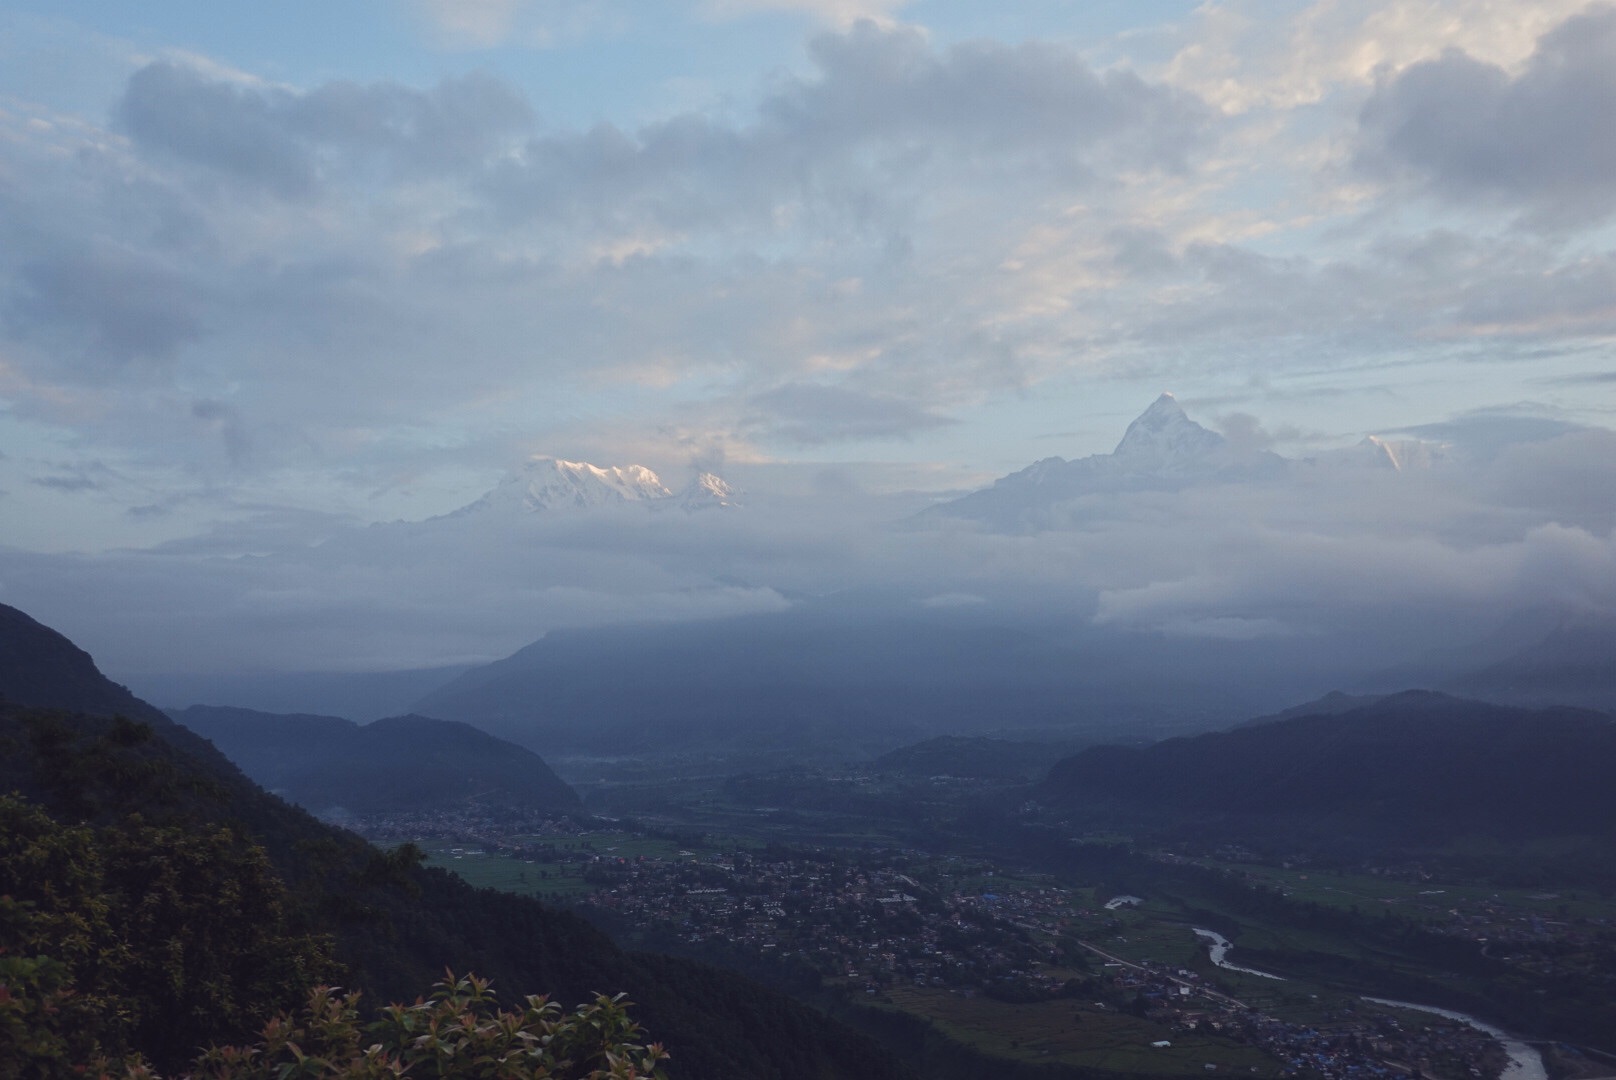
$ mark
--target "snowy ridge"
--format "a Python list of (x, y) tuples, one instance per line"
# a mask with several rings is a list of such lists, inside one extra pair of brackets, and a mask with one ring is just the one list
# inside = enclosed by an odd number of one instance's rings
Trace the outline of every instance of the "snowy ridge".
[(1302, 469), (1318, 469), (1323, 477), (1429, 470), (1445, 460), (1445, 446), (1413, 439), (1391, 440), (1370, 436), (1355, 446), (1298, 461), (1263, 450), (1237, 448), (1221, 435), (1191, 420), (1171, 393), (1163, 393), (1130, 424), (1113, 452), (1072, 460), (1050, 457), (996, 480), (992, 486), (927, 510), (924, 516), (973, 520), (1010, 532), (1064, 527), (1095, 512), (1094, 497), (1154, 491), (1174, 491), (1201, 484), (1278, 482)]
[(730, 484), (710, 473), (703, 473), (677, 494), (668, 488), (654, 471), (642, 465), (602, 466), (537, 455), (492, 490), (455, 514), (498, 512), (515, 513), (543, 513), (584, 510), (638, 502), (659, 508), (675, 505), (691, 511), (710, 508), (726, 508), (738, 505)]
[(1386, 439), (1370, 434), (1353, 446), (1324, 452), (1299, 460), (1297, 464), (1340, 474), (1388, 472), (1401, 473), (1425, 472), (1437, 468), (1449, 460), (1449, 447), (1445, 444), (1412, 439)]
[(739, 505), (734, 488), (723, 479), (709, 472), (702, 472), (675, 497), (682, 508), (692, 511), (735, 507)]
[(1190, 419), (1171, 393), (1163, 393), (1130, 425), (1110, 457), (1135, 470), (1154, 470), (1168, 468), (1179, 463), (1201, 459), (1224, 450), (1227, 442), (1222, 436), (1203, 427)]
[(1379, 463), (1383, 464), (1399, 472), (1431, 468), (1442, 456), (1443, 449), (1441, 445), (1414, 439), (1396, 440), (1385, 440), (1371, 434), (1359, 445)]

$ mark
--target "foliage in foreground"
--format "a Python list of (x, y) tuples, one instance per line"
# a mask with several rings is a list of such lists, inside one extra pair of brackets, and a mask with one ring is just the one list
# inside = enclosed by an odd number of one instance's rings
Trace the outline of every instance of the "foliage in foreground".
[(603, 995), (567, 1014), (543, 996), (529, 996), (520, 1010), (500, 1011), (487, 980), (449, 975), (435, 987), (432, 997), (409, 1006), (389, 1006), (374, 1023), (360, 1025), (356, 994), (343, 994), (328, 986), (316, 989), (297, 1018), (281, 1015), (268, 1023), (258, 1044), (210, 1049), (197, 1060), (194, 1080), (289, 1080), (296, 1077), (366, 1080), (399, 1077), (451, 1080), (639, 1080), (664, 1076), (657, 1064), (667, 1056), (659, 1045), (641, 1043), (642, 1029), (629, 1017), (621, 994), (612, 999)]
[(328, 939), (295, 927), (286, 910), (285, 893), (263, 850), (224, 826), (195, 830), (152, 826), (135, 816), (107, 827), (62, 825), (22, 799), (0, 795), (0, 1076), (54, 1076), (65, 1062), (129, 1059), (137, 1052), (163, 1065), (185, 1062), (208, 1041), (244, 1038), (276, 1010), (290, 1006), (336, 973)]
[[(633, 1080), (660, 1076), (661, 1046), (645, 1045), (621, 998), (599, 996), (568, 1015), (544, 997), (530, 996), (519, 1010), (501, 1011), (486, 979), (448, 975), (425, 1001), (387, 1007), (371, 1024), (360, 1023), (358, 995), (311, 983), (336, 971), (325, 939), (295, 932), (286, 916), (284, 891), (261, 848), (222, 828), (194, 831), (147, 825), (136, 815), (110, 827), (65, 826), (21, 798), (0, 795), (0, 1075), (43, 1078), (112, 1075), (158, 1080), (150, 1061), (170, 1066), (190, 1058), (197, 1046), (218, 1038), (231, 1044), (205, 1050), (187, 1075), (199, 1080), (368, 1080), (392, 1077), (468, 1080)], [(306, 1006), (294, 1016), (281, 1009), (307, 992)], [(270, 1015), (256, 1043), (246, 1038)]]
[[(406, 1077), (422, 1080), (666, 1080), (658, 1064), (668, 1057), (660, 1045), (643, 1043), (641, 1027), (629, 1017), (623, 995), (597, 998), (567, 1014), (543, 996), (529, 996), (520, 1010), (500, 1011), (487, 979), (447, 976), (427, 999), (386, 1008), (374, 1023), (360, 1023), (357, 993), (345, 994), (332, 987), (316, 987), (299, 1015), (278, 1014), (265, 1025), (258, 1042), (207, 1049), (179, 1080), (383, 1080)], [(28, 1075), (122, 1077), (126, 1080), (162, 1080), (137, 1054), (114, 1059), (97, 1054), (76, 1063), (59, 1040), (30, 1039), (31, 1022), (47, 1018), (61, 998), (48, 992), (41, 999), (29, 993), (41, 989), (39, 983), (12, 979), (9, 986), (0, 981), (0, 997), (13, 1023), (8, 1034), (32, 1043)]]

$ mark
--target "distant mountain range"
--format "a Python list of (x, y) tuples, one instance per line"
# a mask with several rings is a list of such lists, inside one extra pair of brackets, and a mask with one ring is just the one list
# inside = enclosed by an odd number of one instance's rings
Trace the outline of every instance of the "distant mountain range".
[[(928, 509), (921, 518), (973, 519), (1010, 532), (1059, 525), (1058, 505), (1089, 496), (1153, 490), (1172, 490), (1193, 484), (1273, 481), (1284, 477), (1297, 468), (1367, 468), (1401, 471), (1431, 467), (1445, 457), (1443, 445), (1414, 439), (1395, 440), (1369, 436), (1353, 447), (1302, 460), (1289, 459), (1266, 450), (1240, 446), (1189, 418), (1172, 394), (1164, 393), (1130, 424), (1113, 452), (1077, 459), (1047, 458), (999, 479), (991, 486)], [(726, 480), (705, 471), (675, 492), (657, 473), (641, 465), (602, 466), (536, 454), (482, 497), (449, 514), (449, 518), (588, 510), (628, 504), (696, 511), (733, 508), (741, 505), (739, 495)]]
[(259, 785), (324, 817), (476, 807), (563, 811), (581, 809), (580, 799), (537, 754), (462, 723), (409, 715), (383, 719), (362, 726), (334, 716), (279, 715), (238, 708), (194, 706), (169, 713), (173, 719), (208, 739)]
[(548, 755), (774, 748), (839, 749), (844, 757), (876, 754), (938, 734), (986, 734), (1023, 738), (1138, 741), (1226, 723), (1305, 697), (1336, 677), (1309, 666), (1308, 642), (1276, 641), (1257, 651), (1247, 643), (1092, 631), (1079, 625), (1007, 627), (967, 608), (946, 611), (834, 596), (783, 611), (675, 625), (653, 624), (554, 631), (503, 659), (468, 672), (414, 703), (412, 712), (465, 721)]
[(1062, 526), (1072, 515), (1070, 504), (1096, 496), (1148, 491), (1172, 491), (1191, 485), (1277, 481), (1299, 468), (1383, 469), (1397, 472), (1430, 467), (1444, 456), (1442, 446), (1417, 440), (1385, 440), (1371, 435), (1355, 446), (1298, 462), (1265, 450), (1241, 446), (1191, 420), (1172, 394), (1164, 393), (1130, 424), (1113, 452), (1072, 460), (1050, 457), (996, 480), (992, 486), (925, 510), (921, 518), (975, 520), (1000, 531), (1021, 532)]

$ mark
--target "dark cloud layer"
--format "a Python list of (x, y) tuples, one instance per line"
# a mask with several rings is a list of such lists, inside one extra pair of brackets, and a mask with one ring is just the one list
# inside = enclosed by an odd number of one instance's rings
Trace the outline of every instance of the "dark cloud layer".
[(54, 254), (22, 265), (18, 272), (18, 288), (9, 305), (10, 323), (25, 336), (41, 336), (65, 363), (58, 371), (99, 378), (128, 363), (160, 363), (171, 359), (178, 349), (198, 339), (202, 333), (199, 293), (186, 278), (161, 260), (120, 250), (103, 248)]
[(1616, 123), (1616, 7), (1599, 4), (1543, 36), (1525, 69), (1516, 75), (1455, 50), (1409, 67), (1380, 83), (1360, 116), (1360, 165), (1379, 175), (1419, 180), (1444, 197), (1462, 200), (1494, 200), (1523, 207), (1540, 223), (1563, 228), (1606, 218), (1616, 207)]

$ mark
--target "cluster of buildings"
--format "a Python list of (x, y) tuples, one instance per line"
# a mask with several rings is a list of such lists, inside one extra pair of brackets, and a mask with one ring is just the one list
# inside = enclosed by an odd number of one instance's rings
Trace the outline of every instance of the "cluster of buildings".
[(1505, 1059), (1496, 1041), (1462, 1023), (1359, 1003), (1342, 1007), (1323, 1022), (1298, 1023), (1231, 997), (1199, 973), (1174, 965), (1125, 960), (1087, 942), (1116, 939), (1119, 916), (1139, 901), (1127, 896), (1114, 906), (1091, 894), (1052, 886), (994, 888), (983, 863), (912, 855), (893, 862), (847, 853), (818, 859), (778, 858), (740, 852), (711, 857), (599, 859), (585, 873), (595, 887), (583, 905), (618, 922), (696, 946), (710, 941), (808, 965), (822, 976), (873, 996), (897, 986), (943, 988), (962, 997), (983, 995), (1013, 1002), (1070, 997), (1075, 1008), (1132, 1012), (1170, 1032), (1221, 1036), (1259, 1048), (1280, 1062), (1284, 1075), (1332, 1080), (1390, 1080), (1420, 1074), (1454, 1078), (1497, 1077)]
[(1375, 1005), (1366, 1001), (1347, 1001), (1315, 1020), (1298, 1021), (1246, 1003), (1207, 984), (1200, 974), (1184, 968), (1146, 961), (1136, 963), (1110, 959), (1109, 983), (1131, 997), (1137, 1013), (1177, 1032), (1221, 1036), (1259, 1048), (1281, 1063), (1284, 1077), (1315, 1077), (1324, 1080), (1401, 1080), (1416, 1075), (1455, 1078), (1498, 1077), (1507, 1059), (1499, 1043), (1484, 1032), (1455, 1020)]
[[(900, 986), (1017, 1003), (1066, 998), (1076, 1010), (1126, 1011), (1152, 1022), (1163, 1046), (1188, 1034), (1221, 1036), (1260, 1049), (1279, 1063), (1283, 1075), (1331, 1080), (1388, 1080), (1422, 1074), (1456, 1079), (1497, 1077), (1505, 1059), (1497, 1043), (1476, 1029), (1431, 1016), (1408, 1017), (1365, 1003), (1346, 1005), (1324, 1022), (1299, 1023), (1287, 1009), (1253, 1006), (1216, 988), (1210, 973), (1114, 954), (1141, 898), (1006, 880), (987, 861), (914, 852), (796, 851), (621, 856), (590, 844), (587, 829), (567, 818), (513, 821), (509, 811), (465, 809), (366, 820), (363, 835), (381, 841), (428, 837), (465, 845), (467, 850), (545, 863), (564, 862), (590, 887), (577, 903), (603, 921), (634, 932), (646, 943), (726, 949), (812, 971), (820, 979), (875, 997)], [(1541, 941), (1566, 929), (1501, 905), (1453, 913), (1449, 931), (1498, 944)]]
[[(602, 859), (585, 873), (596, 887), (583, 901), (585, 906), (647, 931), (693, 944), (716, 940), (806, 964), (825, 978), (848, 981), (872, 993), (899, 983), (978, 991), (1006, 981), (1046, 990), (1060, 983), (1042, 971), (1057, 957), (1023, 925), (1034, 902), (1024, 897), (946, 891), (933, 872), (868, 863), (851, 857), (775, 858), (741, 852), (705, 859)], [(1063, 890), (1051, 890), (1050, 907), (1070, 901)]]

